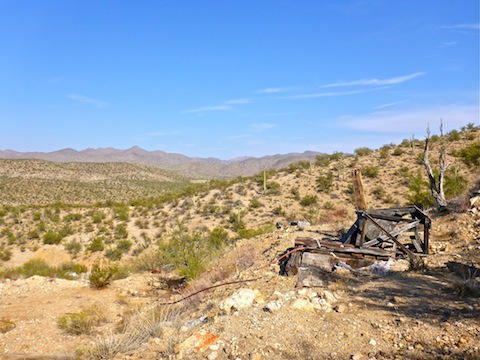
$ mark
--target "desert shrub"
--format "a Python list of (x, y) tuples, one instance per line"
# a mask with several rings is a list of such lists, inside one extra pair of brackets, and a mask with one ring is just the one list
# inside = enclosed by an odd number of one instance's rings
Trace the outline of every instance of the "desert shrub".
[(83, 217), (84, 216), (80, 213), (70, 213), (66, 215), (65, 215), (63, 219), (64, 221), (69, 222), (74, 221), (78, 221), (82, 219)]
[(355, 155), (360, 156), (366, 156), (372, 153), (373, 152), (370, 148), (366, 147), (362, 147), (354, 150)]
[(405, 152), (405, 150), (400, 147), (396, 147), (392, 154), (394, 156), (400, 156), (404, 154)]
[(98, 224), (102, 222), (105, 218), (106, 217), (104, 213), (102, 212), (94, 212), (92, 215), (92, 219), (93, 223)]
[(464, 192), (467, 188), (468, 182), (466, 178), (459, 174), (458, 169), (451, 169), (444, 173), (444, 187), (445, 197), (448, 199), (460, 194)]
[(127, 224), (125, 223), (121, 223), (117, 225), (114, 230), (114, 237), (117, 239), (124, 239), (128, 237)]
[(300, 193), (298, 188), (295, 187), (290, 189), (292, 190), (290, 191), (293, 196), (294, 199), (296, 200), (300, 200)]
[(66, 224), (67, 225), (62, 226), (58, 232), (61, 237), (63, 238), (73, 234), (74, 232), (74, 231), (70, 225)]
[(49, 230), (44, 234), (43, 239), (43, 243), (46, 244), (52, 245), (53, 244), (59, 244), (63, 239), (60, 233), (55, 232), (51, 230)]
[(163, 264), (171, 264), (176, 268), (180, 275), (189, 280), (196, 278), (206, 267), (208, 262), (228, 240), (228, 236), (225, 230), (218, 228), (209, 233), (202, 230), (195, 230), (191, 232), (182, 224), (179, 224), (178, 227), (167, 241), (159, 244), (159, 257)]
[(275, 207), (272, 211), (273, 214), (279, 216), (285, 216), (285, 212), (281, 206), (276, 206), (278, 207)]
[(114, 216), (117, 220), (122, 221), (128, 221), (129, 219), (129, 209), (127, 205), (125, 204), (117, 204), (117, 205), (113, 207)]
[(3, 246), (0, 246), (0, 260), (3, 261), (8, 261), (11, 259), (12, 255), (12, 251), (9, 249)]
[(460, 133), (456, 130), (452, 130), (448, 135), (448, 140), (451, 141), (456, 141), (460, 140)]
[(102, 237), (97, 237), (93, 239), (92, 239), (90, 243), (87, 248), (90, 251), (95, 252), (99, 251), (103, 251), (105, 247), (104, 244), (104, 238)]
[(116, 264), (106, 263), (95, 263), (92, 267), (91, 273), (89, 279), (90, 286), (94, 288), (99, 289), (104, 288), (109, 285), (118, 271), (118, 267)]
[(40, 236), (37, 230), (38, 229), (34, 229), (30, 230), (27, 234), (27, 238), (30, 239), (36, 239), (40, 238)]
[(260, 226), (255, 229), (247, 228), (239, 230), (239, 235), (243, 238), (248, 239), (267, 233), (272, 232), (275, 228), (276, 227), (272, 224), (267, 224)]
[(288, 174), (289, 173), (293, 173), (299, 169), (298, 163), (290, 163), (287, 169)]
[(303, 206), (311, 206), (317, 203), (318, 200), (317, 195), (313, 194), (314, 195), (307, 195), (303, 197), (300, 201), (300, 204)]
[(381, 200), (386, 194), (386, 193), (385, 189), (381, 186), (378, 186), (373, 189), (372, 193), (377, 200)]
[(125, 253), (129, 251), (133, 244), (130, 240), (126, 239), (122, 239), (117, 242), (117, 249)]
[(374, 178), (378, 177), (379, 170), (378, 166), (367, 166), (362, 169), (363, 176), (364, 175), (369, 178)]
[(105, 257), (110, 260), (112, 261), (116, 261), (121, 260), (122, 257), (124, 253), (123, 251), (117, 248), (110, 248), (105, 251)]
[(66, 251), (75, 256), (76, 255), (80, 252), (82, 248), (82, 244), (78, 241), (76, 239), (72, 239), (72, 240), (65, 244), (64, 247)]
[(212, 246), (217, 249), (219, 249), (229, 242), (229, 238), (228, 233), (225, 229), (217, 227), (210, 231), (209, 237), (209, 241)]
[(457, 154), (467, 166), (477, 167), (480, 166), (480, 141), (477, 141), (461, 149), (457, 152)]
[(333, 188), (333, 174), (330, 170), (324, 175), (319, 175), (316, 181), (317, 187), (317, 191), (325, 193), (330, 193)]
[(96, 306), (92, 306), (82, 310), (82, 311), (75, 313), (68, 313), (61, 316), (57, 319), (57, 323), (60, 328), (66, 332), (73, 335), (91, 334), (94, 327), (100, 325), (106, 318), (103, 312), (100, 308)]
[(281, 186), (278, 182), (274, 181), (268, 181), (267, 184), (267, 194), (272, 195), (279, 195), (281, 192)]
[(311, 162), (308, 160), (302, 160), (298, 162), (298, 166), (304, 169), (309, 169), (311, 166)]
[(409, 193), (407, 197), (408, 202), (422, 208), (431, 208), (434, 204), (434, 200), (431, 194), (428, 182), (424, 180), (419, 170), (416, 174), (410, 174), (408, 180), (408, 185)]
[(250, 201), (249, 206), (251, 208), (258, 208), (263, 206), (263, 204), (256, 198), (254, 198)]
[(331, 161), (331, 159), (329, 155), (327, 154), (323, 154), (321, 155), (317, 155), (315, 165), (319, 167), (326, 167), (330, 165)]

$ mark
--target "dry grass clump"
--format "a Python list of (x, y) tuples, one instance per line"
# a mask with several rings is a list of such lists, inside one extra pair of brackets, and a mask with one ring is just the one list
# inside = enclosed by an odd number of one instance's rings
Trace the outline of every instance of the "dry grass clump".
[(124, 354), (128, 355), (134, 353), (143, 343), (147, 342), (150, 337), (160, 337), (165, 329), (174, 327), (174, 322), (179, 313), (179, 307), (167, 306), (158, 306), (153, 309), (147, 311), (143, 313), (137, 310), (136, 314), (128, 318), (121, 332), (117, 334), (113, 333), (98, 338), (93, 346), (89, 348), (84, 352), (87, 359), (110, 359), (114, 357), (118, 354)]
[(75, 335), (91, 334), (95, 326), (99, 325), (106, 320), (103, 309), (98, 306), (94, 305), (86, 308), (79, 312), (75, 313), (68, 313), (59, 317), (57, 321), (58, 326), (67, 333)]

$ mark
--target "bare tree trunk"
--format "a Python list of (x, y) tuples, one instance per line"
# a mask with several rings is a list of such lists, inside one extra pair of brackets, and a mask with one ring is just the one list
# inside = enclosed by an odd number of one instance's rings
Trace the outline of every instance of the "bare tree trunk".
[(444, 211), (447, 206), (447, 202), (445, 198), (444, 191), (444, 184), (443, 186), (444, 178), (444, 174), (449, 165), (445, 159), (445, 151), (443, 148), (440, 153), (439, 163), (440, 171), (438, 182), (438, 186), (434, 175), (428, 159), (428, 154), (429, 130), (428, 132), (428, 136), (426, 139), (424, 152), (423, 163), (428, 174), (431, 192), (439, 210)]

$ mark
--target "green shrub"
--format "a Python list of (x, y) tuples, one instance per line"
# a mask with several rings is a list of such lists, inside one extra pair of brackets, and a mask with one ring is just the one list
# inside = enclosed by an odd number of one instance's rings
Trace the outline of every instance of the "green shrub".
[(449, 169), (444, 175), (444, 186), (445, 198), (449, 199), (466, 191), (468, 183), (467, 179), (458, 173), (458, 170), (454, 169)]
[(434, 200), (431, 194), (428, 182), (424, 180), (419, 170), (416, 174), (410, 174), (408, 180), (408, 185), (409, 193), (407, 196), (407, 200), (412, 204), (422, 208), (431, 208), (434, 204)]
[(373, 152), (370, 148), (366, 147), (362, 147), (354, 150), (355, 155), (360, 156), (366, 156), (372, 153)]
[(67, 222), (76, 221), (78, 221), (82, 219), (83, 217), (83, 215), (79, 213), (71, 213), (64, 216), (63, 220)]
[(116, 226), (114, 231), (114, 235), (116, 239), (124, 239), (128, 237), (127, 224), (125, 223), (121, 223)]
[(44, 234), (43, 239), (43, 243), (46, 244), (52, 245), (57, 244), (59, 244), (63, 239), (60, 233), (57, 233), (51, 230), (49, 230)]
[(329, 194), (333, 188), (333, 174), (330, 170), (324, 175), (319, 175), (316, 181), (317, 185), (317, 191)]
[(456, 130), (452, 130), (448, 135), (448, 140), (451, 141), (456, 141), (460, 140), (460, 133)]
[(378, 166), (368, 166), (362, 169), (363, 176), (364, 175), (369, 178), (374, 178), (378, 177), (379, 171), (379, 170)]
[(267, 233), (272, 232), (275, 228), (273, 224), (267, 224), (265, 225), (259, 226), (258, 228), (254, 229), (247, 229), (247, 228), (239, 230), (239, 234), (242, 238), (247, 239), (248, 239)]
[(0, 246), (0, 260), (3, 261), (9, 261), (13, 255), (11, 250), (3, 246)]
[(278, 182), (272, 181), (268, 181), (267, 184), (267, 194), (272, 195), (279, 195), (281, 192), (281, 186)]
[(101, 324), (106, 319), (101, 310), (97, 307), (89, 307), (77, 313), (69, 313), (61, 316), (57, 319), (57, 323), (60, 328), (66, 332), (73, 335), (91, 334), (94, 327)]
[(72, 240), (65, 244), (64, 247), (66, 251), (75, 256), (76, 255), (80, 252), (82, 248), (82, 244), (76, 240), (74, 239), (72, 239)]
[(125, 253), (129, 251), (133, 244), (130, 240), (126, 239), (123, 239), (117, 242), (117, 249)]
[(229, 242), (229, 238), (228, 233), (225, 229), (217, 227), (210, 231), (209, 237), (209, 241), (212, 246), (216, 249), (219, 249)]
[(317, 203), (318, 200), (317, 195), (313, 194), (315, 195), (307, 195), (303, 197), (300, 201), (300, 204), (303, 206), (311, 206)]
[(110, 260), (113, 261), (117, 261), (121, 259), (124, 253), (123, 251), (117, 248), (113, 248), (105, 251), (105, 257)]
[(105, 247), (104, 244), (104, 238), (102, 237), (97, 237), (92, 240), (91, 241), (87, 248), (89, 250), (93, 252), (102, 251), (103, 251)]
[(457, 154), (467, 166), (477, 167), (480, 166), (480, 141), (477, 141), (459, 150)]
[(405, 150), (400, 147), (396, 147), (392, 154), (394, 156), (400, 156), (404, 154), (405, 152)]
[(118, 271), (118, 266), (114, 264), (108, 264), (110, 263), (104, 264), (96, 263), (92, 266), (92, 270), (90, 275), (89, 280), (91, 287), (98, 289), (104, 288), (109, 285)]
[(272, 211), (273, 214), (279, 216), (285, 216), (286, 213), (285, 212), (282, 208), (281, 206), (276, 206), (278, 207), (275, 207)]
[(251, 208), (258, 208), (263, 206), (263, 204), (256, 198), (254, 198), (250, 201), (249, 206)]

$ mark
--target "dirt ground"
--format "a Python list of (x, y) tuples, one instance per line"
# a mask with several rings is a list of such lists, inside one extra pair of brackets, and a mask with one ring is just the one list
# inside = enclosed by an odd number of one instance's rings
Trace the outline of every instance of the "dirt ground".
[[(184, 304), (183, 311), (170, 326), (171, 330), (152, 337), (128, 354), (116, 354), (115, 359), (156, 359), (160, 358), (187, 359), (405, 359), (480, 359), (480, 304), (478, 296), (458, 296), (462, 281), (445, 267), (446, 261), (468, 262), (462, 252), (464, 242), (449, 242), (447, 247), (440, 241), (433, 245), (434, 253), (426, 259), (427, 269), (423, 271), (398, 271), (382, 275), (342, 272), (326, 278), (325, 286), (307, 290), (296, 288), (296, 277), (286, 277), (278, 275), (278, 265), (265, 266), (292, 244), (294, 238), (306, 234), (290, 229), (281, 229), (273, 233), (256, 239), (242, 240), (203, 277), (212, 283), (216, 273), (234, 262), (238, 270), (230, 280), (243, 282), (215, 288), (193, 297)], [(4, 280), (0, 285), (0, 317), (1, 321), (0, 348), (6, 359), (31, 359), (59, 357), (81, 357), (84, 349), (116, 330), (132, 309), (145, 309), (162, 302), (180, 298), (182, 294), (160, 291), (154, 287), (158, 274), (143, 273), (115, 281), (110, 287), (100, 290), (90, 288), (87, 279), (66, 280), (37, 277), (20, 280)], [(58, 327), (58, 317), (68, 313), (74, 313), (93, 305), (101, 308), (107, 321), (96, 327), (92, 334), (70, 335)], [(220, 307), (223, 301), (241, 291), (253, 291), (256, 295), (255, 301), (242, 308), (226, 311)], [(329, 303), (322, 309), (296, 306), (301, 299), (327, 298)], [(188, 347), (191, 338), (208, 337), (211, 341), (204, 347)], [(469, 245), (480, 249), (480, 238), (470, 238)], [(183, 295), (194, 292), (194, 287), (183, 289)], [(203, 287), (200, 279), (196, 285), (196, 289)], [(276, 302), (279, 307), (271, 307)]]

